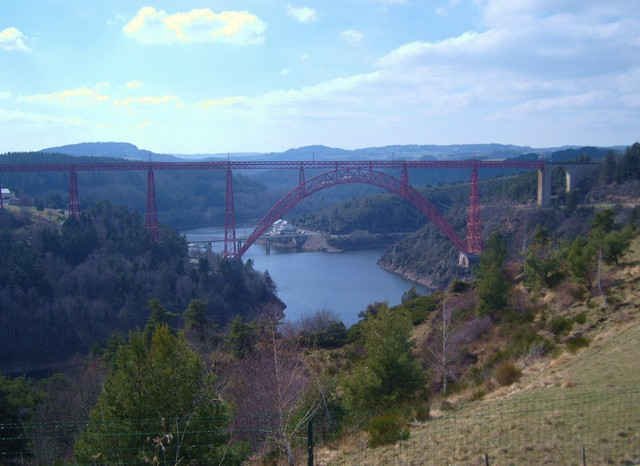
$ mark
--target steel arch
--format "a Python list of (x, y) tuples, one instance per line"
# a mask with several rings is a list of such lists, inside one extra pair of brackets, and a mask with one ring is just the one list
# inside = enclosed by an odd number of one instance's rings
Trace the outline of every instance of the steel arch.
[(282, 217), (304, 199), (321, 190), (344, 184), (368, 184), (384, 189), (401, 197), (409, 202), (428, 218), (454, 245), (460, 252), (467, 253), (467, 245), (457, 234), (448, 221), (444, 219), (435, 206), (410, 185), (388, 174), (366, 168), (354, 168), (346, 167), (333, 170), (314, 177), (299, 185), (279, 200), (259, 222), (254, 230), (238, 251), (238, 255), (242, 256), (272, 225), (276, 221)]

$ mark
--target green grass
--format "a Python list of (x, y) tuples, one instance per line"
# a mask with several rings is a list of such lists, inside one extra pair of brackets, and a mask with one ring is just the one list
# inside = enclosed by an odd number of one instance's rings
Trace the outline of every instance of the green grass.
[(477, 464), (483, 454), (487, 453), (494, 465), (578, 464), (581, 446), (585, 446), (588, 464), (625, 464), (624, 461), (640, 461), (640, 325), (636, 325), (604, 344), (585, 349), (555, 375), (561, 380), (571, 380), (569, 388), (559, 383), (521, 391), (495, 399), (470, 403), (465, 407), (412, 429), (410, 439), (395, 446), (370, 449), (360, 443), (344, 449), (341, 456), (328, 464), (337, 465), (366, 465)]

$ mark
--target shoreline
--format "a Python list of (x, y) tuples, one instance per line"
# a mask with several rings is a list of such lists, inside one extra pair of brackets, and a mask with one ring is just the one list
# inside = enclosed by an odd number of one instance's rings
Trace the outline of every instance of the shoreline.
[(418, 277), (415, 273), (403, 271), (402, 269), (398, 268), (394, 268), (387, 265), (383, 264), (381, 258), (377, 261), (377, 265), (386, 272), (391, 273), (411, 282), (426, 288), (432, 292), (442, 289), (442, 287), (435, 285), (432, 280)]

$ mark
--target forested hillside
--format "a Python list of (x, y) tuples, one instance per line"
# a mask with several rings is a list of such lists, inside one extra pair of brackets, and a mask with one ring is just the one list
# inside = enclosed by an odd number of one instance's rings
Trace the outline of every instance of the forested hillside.
[(141, 216), (103, 202), (85, 211), (79, 220), (69, 219), (59, 225), (28, 214), (0, 210), (0, 347), (0, 365), (6, 368), (24, 369), (33, 364), (60, 361), (76, 353), (85, 353), (94, 345), (102, 343), (115, 332), (124, 333), (145, 323), (150, 311), (149, 302), (152, 298), (173, 313), (181, 313), (194, 298), (206, 303), (206, 318), (221, 325), (237, 314), (251, 318), (266, 304), (276, 301), (272, 283), (254, 270), (250, 262), (226, 261), (215, 255), (193, 264), (188, 258), (185, 240), (170, 230), (162, 230), (159, 242), (152, 242), (144, 229)]

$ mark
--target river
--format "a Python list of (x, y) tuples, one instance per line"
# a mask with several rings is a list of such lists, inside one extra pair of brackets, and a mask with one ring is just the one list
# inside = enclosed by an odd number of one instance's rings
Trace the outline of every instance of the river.
[[(403, 293), (412, 287), (413, 283), (380, 268), (376, 263), (383, 251), (379, 250), (353, 251), (338, 253), (312, 252), (279, 252), (272, 249), (271, 254), (267, 255), (263, 246), (255, 244), (249, 249), (243, 258), (253, 260), (256, 270), (268, 270), (278, 289), (278, 295), (287, 306), (285, 313), (287, 320), (295, 322), (322, 309), (332, 311), (349, 326), (358, 320), (358, 313), (366, 308), (368, 304), (377, 301), (386, 301), (392, 305), (398, 304)], [(224, 238), (224, 229), (220, 227), (210, 227), (182, 232), (190, 242)], [(248, 237), (252, 230), (248, 228), (237, 228), (237, 237)], [(427, 289), (419, 285), (415, 285), (419, 293), (427, 293)], [(216, 243), (214, 250), (221, 250), (221, 243)]]

